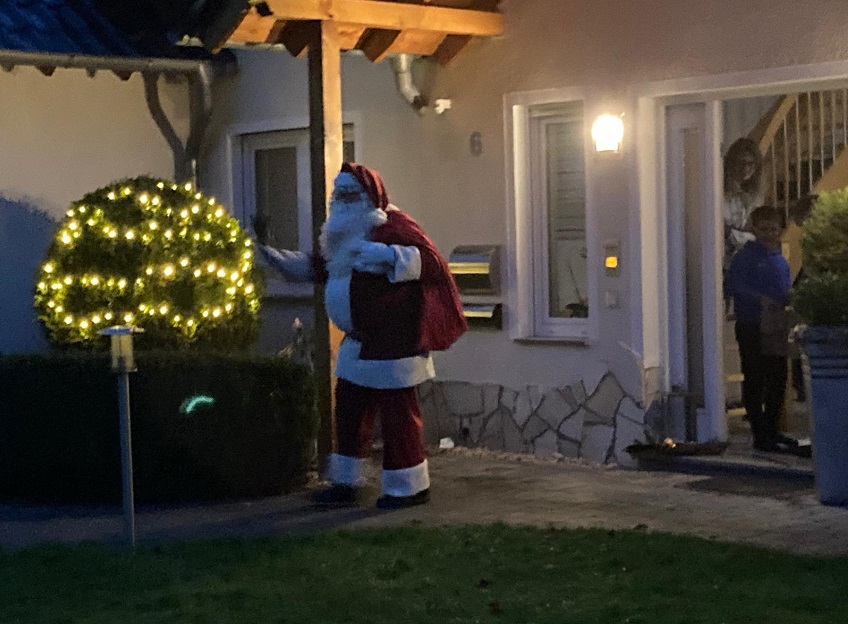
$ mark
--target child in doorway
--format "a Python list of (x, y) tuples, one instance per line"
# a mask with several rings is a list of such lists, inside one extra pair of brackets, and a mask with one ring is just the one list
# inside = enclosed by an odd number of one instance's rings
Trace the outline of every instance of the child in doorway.
[(781, 253), (780, 240), (782, 229), (782, 216), (775, 207), (761, 205), (750, 214), (751, 227), (755, 240), (747, 242), (733, 258), (728, 271), (726, 286), (727, 294), (733, 298), (736, 317), (735, 335), (738, 342), (743, 376), (742, 397), (753, 436), (753, 446), (758, 451), (797, 453), (797, 442), (778, 433), (777, 425), (779, 413), (784, 400), (787, 377), (787, 356), (778, 349), (771, 348), (769, 332), (763, 333), (763, 311), (781, 311), (789, 304), (790, 270), (787, 262)]

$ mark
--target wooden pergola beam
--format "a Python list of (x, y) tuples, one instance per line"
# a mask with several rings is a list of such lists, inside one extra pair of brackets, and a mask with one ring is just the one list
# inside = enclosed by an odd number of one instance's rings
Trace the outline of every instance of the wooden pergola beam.
[(473, 36), (495, 36), (504, 34), (504, 22), (502, 14), (494, 12), (392, 2), (384, 2), (377, 0), (265, 0), (276, 20), (314, 20), (359, 25), (370, 28), (399, 31), (410, 29)]

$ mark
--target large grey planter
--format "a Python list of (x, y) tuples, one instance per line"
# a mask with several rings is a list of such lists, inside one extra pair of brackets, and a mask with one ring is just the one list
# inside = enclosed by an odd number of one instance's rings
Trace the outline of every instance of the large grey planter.
[(802, 333), (801, 342), (808, 357), (811, 377), (814, 463), (816, 485), (821, 502), (828, 505), (848, 505), (848, 328), (836, 327), (809, 327)]

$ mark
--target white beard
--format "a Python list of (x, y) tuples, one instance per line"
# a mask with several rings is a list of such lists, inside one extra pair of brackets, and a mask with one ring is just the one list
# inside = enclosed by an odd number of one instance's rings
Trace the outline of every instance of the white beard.
[(368, 235), (372, 229), (386, 222), (388, 217), (384, 211), (375, 208), (367, 201), (349, 203), (332, 201), (330, 205), (330, 216), (322, 227), (319, 239), (322, 256), (326, 262), (326, 267), (330, 278), (345, 277), (351, 275), (353, 263), (360, 243), (368, 240)]

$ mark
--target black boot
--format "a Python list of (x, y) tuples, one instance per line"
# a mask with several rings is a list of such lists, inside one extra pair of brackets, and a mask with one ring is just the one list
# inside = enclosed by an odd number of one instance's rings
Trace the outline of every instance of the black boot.
[(401, 497), (394, 496), (386, 494), (382, 495), (376, 502), (377, 507), (381, 509), (399, 509), (424, 504), (428, 502), (430, 497), (429, 487), (413, 495)]
[(345, 507), (354, 506), (358, 503), (359, 497), (358, 488), (348, 485), (335, 484), (327, 488), (313, 492), (310, 497), (311, 501), (318, 506), (327, 507)]

